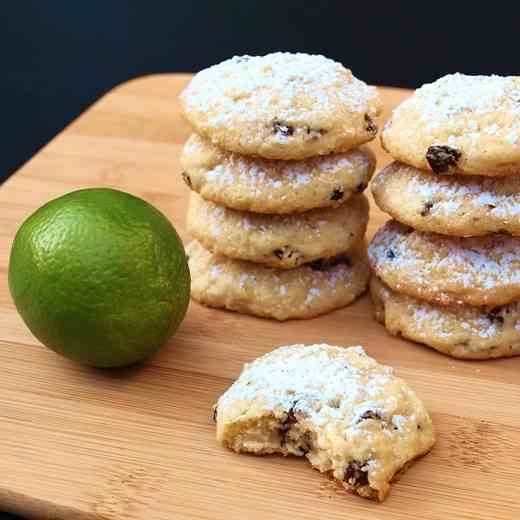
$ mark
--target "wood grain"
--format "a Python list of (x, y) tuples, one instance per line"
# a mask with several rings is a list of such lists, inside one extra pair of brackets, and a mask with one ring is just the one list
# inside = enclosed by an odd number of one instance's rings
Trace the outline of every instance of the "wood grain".
[[(46, 146), (1, 188), (0, 267), (1, 275), (0, 300), (0, 437), (1, 441), (0, 508), (35, 518), (61, 520), (303, 519), (402, 519), (416, 517), (427, 520), (452, 518), (507, 520), (520, 518), (520, 359), (479, 362), (457, 361), (415, 344), (390, 337), (373, 319), (367, 296), (349, 308), (309, 321), (278, 323), (205, 308), (193, 303), (178, 333), (159, 355), (144, 366), (109, 373), (81, 368), (47, 351), (33, 338), (16, 313), (7, 289), (8, 254), (13, 237), (22, 220), (47, 200), (75, 189), (90, 186), (114, 186), (145, 198), (168, 215), (185, 240), (184, 218), (188, 193), (181, 180), (177, 156), (190, 130), (180, 117), (176, 96), (189, 77), (180, 75), (160, 75), (137, 79), (115, 88)], [(280, 345), (296, 342), (325, 342), (342, 345), (362, 344), (377, 360), (394, 366), (427, 403), (436, 424), (439, 442), (433, 452), (409, 470), (381, 506), (339, 491), (301, 459), (236, 455), (216, 445), (209, 407), (240, 372), (242, 364)], [(387, 112), (407, 95), (406, 90), (382, 89)], [(373, 207), (369, 235), (387, 218)], [(389, 161), (376, 144), (380, 165)]]

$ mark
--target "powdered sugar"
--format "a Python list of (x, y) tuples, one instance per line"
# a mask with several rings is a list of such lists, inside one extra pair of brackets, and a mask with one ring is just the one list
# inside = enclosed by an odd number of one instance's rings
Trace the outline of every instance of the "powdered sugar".
[(224, 165), (217, 165), (212, 169), (208, 169), (207, 174), (208, 178), (220, 184), (229, 184), (233, 183), (233, 176), (230, 171), (225, 168)]
[(353, 197), (339, 208), (320, 208), (302, 213), (272, 215), (244, 212), (230, 209), (205, 200), (196, 193), (191, 192), (187, 221), (187, 226), (190, 233), (214, 252), (227, 256), (278, 266), (290, 268), (325, 257), (341, 254), (348, 250), (363, 237), (368, 219), (368, 203), (364, 195)]
[(247, 285), (254, 284), (256, 280), (255, 276), (243, 273), (239, 276), (239, 288), (244, 289)]
[[(414, 320), (417, 327), (426, 331), (434, 330), (436, 336), (447, 338), (454, 338), (461, 334), (454, 324), (463, 329), (470, 335), (485, 339), (497, 338), (501, 328), (493, 318), (486, 315), (485, 311), (479, 311), (478, 308), (461, 308), (459, 312), (453, 311), (448, 308), (441, 308), (418, 300), (414, 303), (417, 305), (413, 313)], [(426, 322), (428, 322), (428, 328), (424, 327)], [(513, 307), (518, 307), (518, 304), (514, 304)]]
[(296, 177), (296, 182), (301, 185), (304, 185), (309, 183), (311, 179), (309, 175), (307, 174), (297, 174)]
[(456, 349), (466, 357), (489, 357), (485, 354), (499, 348), (510, 348), (518, 350), (520, 343), (520, 301), (499, 307), (451, 306), (441, 306), (423, 301), (400, 294), (391, 292), (377, 281), (374, 286), (377, 297), (384, 302), (386, 320), (395, 330), (399, 330), (407, 337), (436, 347), (440, 344), (451, 353)]
[[(233, 121), (241, 120), (247, 127), (247, 123), (262, 120), (275, 110), (278, 118), (287, 121), (314, 118), (322, 119), (327, 113), (332, 114), (340, 106), (344, 106), (347, 111), (355, 112), (374, 111), (370, 104), (377, 98), (376, 90), (353, 77), (350, 71), (338, 63), (319, 55), (294, 54), (278, 52), (260, 57), (243, 56), (232, 58), (199, 72), (181, 96), (189, 110), (196, 110), (206, 113), (212, 125), (225, 125)], [(278, 134), (279, 139), (286, 139), (286, 133), (282, 132)], [(307, 100), (304, 105), (302, 99)]]
[(315, 298), (319, 297), (321, 292), (319, 288), (315, 287), (311, 287), (308, 292), (307, 299), (306, 297), (305, 304), (310, 304)]
[(504, 138), (509, 144), (513, 145), (517, 145), (520, 137), (520, 131), (517, 126), (517, 128), (516, 129), (511, 131), (504, 136)]
[[(462, 236), (479, 235), (502, 230), (515, 234), (520, 234), (520, 177), (489, 177), (462, 175), (441, 176), (421, 171), (397, 162), (389, 165), (380, 172), (372, 185), (377, 201), (382, 203), (383, 209), (391, 213), (396, 219), (421, 229)], [(425, 215), (421, 213), (427, 204)]]
[[(489, 76), (473, 76), (458, 73), (445, 76), (432, 83), (424, 85), (418, 89), (409, 101), (405, 101), (403, 105), (410, 103), (420, 104), (422, 118), (433, 126), (438, 125), (462, 113), (478, 116), (504, 110), (516, 115), (520, 115), (520, 91), (518, 78), (493, 75)], [(492, 124), (483, 131), (497, 135), (499, 128), (497, 124)], [(469, 126), (474, 129), (478, 124), (477, 120)]]
[[(279, 406), (287, 410), (296, 403), (296, 409), (311, 415), (318, 424), (326, 415), (346, 413), (344, 409), (355, 404), (365, 410), (367, 397), (383, 397), (385, 386), (390, 384), (394, 378), (391, 368), (379, 365), (366, 355), (362, 347), (341, 348), (323, 345), (294, 345), (280, 348), (246, 365), (240, 377), (219, 400), (218, 406), (227, 407), (235, 400), (249, 400), (262, 399), (267, 410), (273, 410)], [(318, 411), (313, 407), (314, 402), (320, 402), (325, 405)], [(334, 404), (328, 407), (329, 402)], [(340, 402), (336, 403), (339, 396)]]
[[(501, 298), (514, 299), (514, 293), (520, 295), (520, 238), (497, 235), (464, 238), (446, 237), (429, 233), (419, 233), (394, 221), (390, 221), (378, 231), (369, 247), (369, 259), (378, 276), (396, 290), (406, 288), (424, 296), (439, 297), (439, 293), (451, 294), (450, 298), (458, 297), (467, 303), (472, 303), (473, 298), (479, 299), (480, 304), (493, 303), (502, 304)], [(507, 290), (507, 296), (501, 296), (500, 291)]]
[[(275, 191), (289, 188), (297, 189), (321, 178), (332, 184), (336, 176), (355, 169), (369, 169), (372, 159), (361, 150), (352, 150), (354, 151), (323, 157), (317, 157), (301, 161), (275, 161), (249, 157), (236, 154), (229, 154), (222, 163), (216, 165), (205, 172), (208, 179), (221, 185), (233, 185), (238, 181), (242, 184), (258, 190), (270, 189)], [(188, 141), (183, 154), (193, 153), (188, 151), (192, 147), (191, 143), (199, 139), (193, 138)]]
[(374, 169), (375, 161), (373, 153), (364, 146), (347, 152), (315, 157), (299, 161), (281, 160), (271, 160), (222, 151), (200, 136), (193, 134), (186, 144), (181, 157), (181, 162), (190, 179), (192, 189), (202, 194), (205, 198), (236, 209), (244, 209), (264, 213), (288, 213), (338, 204), (329, 202), (334, 189), (343, 191), (343, 200), (347, 199), (352, 192), (362, 191), (369, 181)]
[(447, 144), (457, 146), (461, 138), (476, 142), (480, 134), (506, 140), (511, 146), (516, 144), (520, 135), (520, 81), (518, 77), (484, 76), (470, 76), (457, 73), (445, 76), (416, 90), (413, 96), (403, 102), (394, 112), (394, 117), (398, 117), (409, 109), (415, 109), (427, 131), (434, 135), (438, 130), (452, 128), (454, 133), (447, 138)]

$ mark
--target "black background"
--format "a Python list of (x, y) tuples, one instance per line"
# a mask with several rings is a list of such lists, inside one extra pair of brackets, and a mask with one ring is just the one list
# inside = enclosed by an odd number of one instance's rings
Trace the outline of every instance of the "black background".
[(5, 134), (0, 159), (0, 180), (8, 176), (53, 136), (97, 98), (115, 85), (130, 78), (155, 72), (195, 71), (235, 54), (263, 54), (275, 50), (304, 51), (323, 54), (340, 61), (352, 69), (356, 75), (370, 83), (414, 87), (450, 72), (518, 74), (518, 34), (520, 6), (512, 7), (500, 2), (453, 2), (448, 7), (434, 1), (410, 4), (402, 2), (295, 1), (291, 0), (251, 2), (241, 1), (147, 1), (91, 0), (87, 2), (64, 0), (13, 1), (3, 3), (2, 16), (4, 27), (0, 27), (0, 46), (5, 79), (1, 83)]
[(315, 1), (309, 2), (286, 0), (253, 2), (239, 1), (144, 1), (92, 0), (85, 2), (66, 0), (12, 1), (2, 3), (0, 34), (0, 54), (3, 66), (3, 80), (1, 84), (3, 142), (0, 155), (0, 181), (6, 178), (69, 122), (106, 91), (127, 79), (156, 72), (196, 71), (235, 54), (263, 54), (277, 50), (321, 53), (344, 63), (360, 78), (373, 84), (415, 87), (450, 72), (519, 74), (518, 42), (520, 3), (498, 2), (417, 2)]

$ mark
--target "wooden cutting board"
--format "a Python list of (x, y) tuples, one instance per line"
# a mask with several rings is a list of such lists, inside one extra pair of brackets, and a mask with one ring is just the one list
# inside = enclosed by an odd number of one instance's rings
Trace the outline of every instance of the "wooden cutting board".
[[(0, 275), (0, 509), (19, 513), (30, 518), (61, 520), (116, 519), (120, 520), (269, 519), (479, 519), (508, 520), (520, 518), (520, 359), (462, 363), (418, 345), (391, 337), (373, 320), (368, 297), (345, 309), (313, 320), (279, 323), (206, 308), (192, 303), (183, 325), (163, 351), (145, 366), (117, 371), (100, 371), (82, 368), (46, 350), (30, 334), (15, 311), (7, 289), (8, 255), (13, 236), (24, 218), (49, 199), (86, 186), (113, 186), (143, 197), (167, 214), (186, 241), (184, 222), (188, 192), (181, 179), (178, 155), (190, 129), (181, 119), (175, 98), (190, 76), (161, 75), (132, 80), (111, 91), (43, 149), (0, 188)], [(439, 442), (433, 452), (414, 466), (395, 484), (388, 500), (380, 505), (342, 492), (300, 458), (240, 456), (216, 445), (209, 407), (239, 373), (244, 363), (278, 346), (297, 342), (326, 342), (339, 345), (362, 344), (378, 361), (393, 365), (427, 403), (437, 428)], [(386, 113), (409, 94), (406, 90), (382, 89)], [(373, 206), (369, 235), (387, 218)], [(381, 166), (389, 160), (375, 144)]]

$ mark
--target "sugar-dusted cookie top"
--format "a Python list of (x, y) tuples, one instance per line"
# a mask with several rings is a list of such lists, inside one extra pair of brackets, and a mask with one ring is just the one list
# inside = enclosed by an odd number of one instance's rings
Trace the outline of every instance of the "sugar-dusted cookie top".
[(383, 146), (395, 159), (422, 169), (427, 169), (440, 174), (459, 173), (498, 176), (520, 173), (520, 77), (476, 76), (454, 74), (445, 76), (430, 84), (424, 85), (396, 108), (382, 131), (381, 138)]
[(376, 203), (383, 211), (390, 214), (393, 218), (418, 230), (456, 236), (479, 236), (497, 232), (505, 232), (516, 236), (520, 236), (520, 176), (500, 177), (489, 177), (461, 175), (442, 176), (420, 170), (395, 161), (384, 168), (375, 178), (370, 186)]
[(375, 118), (380, 110), (380, 101), (376, 89), (355, 78), (350, 71), (337, 62), (319, 55), (295, 54), (278, 52), (264, 56), (241, 56), (232, 58), (199, 72), (180, 95), (180, 101), (185, 116), (198, 133), (208, 138), (215, 144), (229, 151), (275, 159), (300, 159), (336, 151), (345, 151), (374, 138), (377, 132)]
[(216, 408), (217, 440), (237, 452), (274, 453), (305, 455), (314, 467), (323, 472), (329, 472), (347, 488), (363, 496), (385, 499), (391, 479), (412, 460), (428, 451), (435, 442), (431, 419), (423, 404), (403, 380), (395, 376), (391, 368), (379, 364), (367, 355), (362, 347), (343, 348), (323, 344), (280, 347), (245, 366), (239, 378), (219, 399)]
[(394, 221), (389, 221), (377, 232), (368, 248), (369, 261), (375, 274), (392, 289), (413, 297), (446, 305), (463, 304), (478, 306), (493, 306), (504, 305), (520, 299), (520, 238), (499, 234), (460, 238), (416, 231), (412, 228)]
[(290, 269), (314, 261), (332, 257), (345, 253), (363, 238), (367, 225), (369, 213), (368, 201), (364, 195), (354, 196), (338, 208), (322, 208), (300, 213), (284, 215), (269, 215), (232, 210), (203, 199), (192, 191), (187, 216), (187, 226), (189, 233), (206, 248), (216, 253), (230, 257), (264, 264), (279, 268)]
[(234, 259), (210, 252), (194, 239), (186, 248), (191, 276), (191, 295), (193, 299), (205, 305), (268, 318), (272, 318), (282, 321), (290, 319), (307, 319), (321, 315), (349, 304), (366, 291), (370, 272), (366, 256), (366, 245), (364, 241), (347, 253), (328, 259), (322, 259), (291, 269), (279, 269), (256, 263)]
[(520, 301), (498, 307), (480, 307), (465, 305), (445, 306), (421, 300), (393, 291), (382, 283), (377, 277), (373, 276), (370, 282), (370, 291), (374, 305), (376, 319), (384, 324), (386, 328), (391, 334), (404, 337), (419, 343), (422, 343), (453, 357), (465, 359), (486, 359), (508, 357), (520, 355)]
[(299, 161), (268, 160), (224, 151), (194, 133), (185, 144), (180, 160), (184, 171), (183, 176), (187, 185), (206, 199), (233, 209), (272, 214), (282, 214), (305, 211), (316, 208), (341, 206), (352, 194), (364, 192), (375, 169), (375, 157), (371, 150), (365, 146), (347, 152), (315, 157)]

